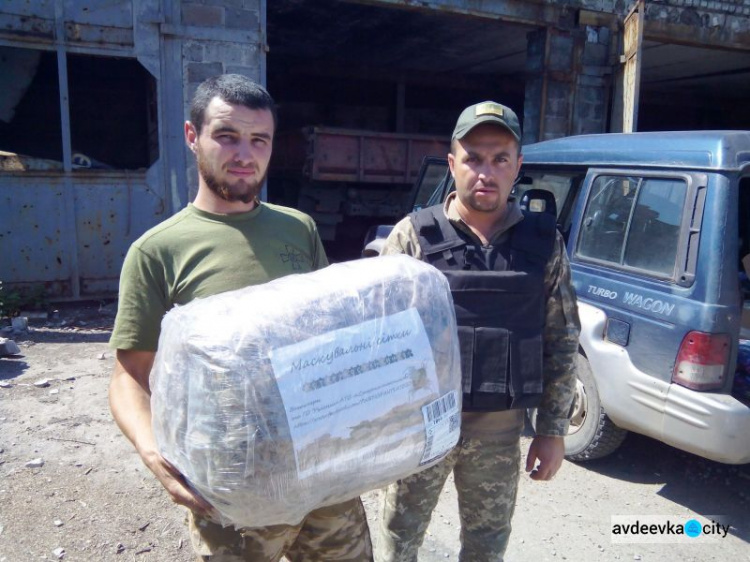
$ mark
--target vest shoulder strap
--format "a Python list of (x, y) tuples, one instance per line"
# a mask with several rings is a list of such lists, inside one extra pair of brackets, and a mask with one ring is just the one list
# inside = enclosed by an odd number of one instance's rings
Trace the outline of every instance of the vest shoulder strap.
[(425, 257), (446, 252), (446, 259), (452, 254), (452, 250), (466, 245), (466, 241), (461, 238), (444, 213), (442, 205), (439, 204), (408, 214), (418, 236), (422, 252)]

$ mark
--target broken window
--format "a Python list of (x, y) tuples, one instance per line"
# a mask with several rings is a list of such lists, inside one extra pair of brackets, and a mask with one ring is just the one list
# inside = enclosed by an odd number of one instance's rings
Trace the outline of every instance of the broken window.
[[(62, 140), (57, 60), (56, 53), (52, 52), (4, 47), (0, 47), (0, 82), (4, 85), (0, 92), (0, 151), (34, 158), (40, 160), (33, 165), (42, 166), (48, 160), (47, 166), (62, 169)], [(16, 167), (22, 165), (14, 159), (15, 164), (10, 163), (11, 156), (6, 156), (7, 166), (0, 169), (27, 169)]]
[[(56, 52), (7, 47), (0, 47), (0, 83), (11, 85), (0, 94), (0, 171), (63, 170), (63, 139), (70, 137), (72, 169), (144, 169), (152, 165), (159, 156), (156, 80), (134, 59), (73, 54), (66, 54), (66, 83), (61, 85)], [(62, 89), (68, 96), (69, 130), (63, 130), (60, 98)]]

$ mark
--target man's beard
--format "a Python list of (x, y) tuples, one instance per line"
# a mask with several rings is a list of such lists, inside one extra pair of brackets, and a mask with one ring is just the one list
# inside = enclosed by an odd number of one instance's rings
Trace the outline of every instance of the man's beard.
[(500, 204), (499, 199), (493, 204), (486, 204), (481, 202), (474, 198), (470, 198), (468, 201), (468, 205), (475, 211), (480, 212), (485, 212), (492, 213), (496, 211), (500, 208)]
[[(267, 175), (267, 171), (258, 179), (242, 180), (233, 186), (225, 181), (221, 181), (216, 175), (213, 170), (205, 161), (200, 150), (197, 150), (196, 156), (199, 173), (202, 178), (209, 189), (223, 200), (230, 202), (240, 201), (246, 204), (255, 200), (259, 195)], [(241, 192), (236, 190), (242, 185), (248, 186)]]
[[(466, 194), (462, 201), (466, 207), (468, 207), (477, 212), (495, 213), (501, 206), (501, 200), (500, 202), (499, 192), (494, 202), (484, 201), (473, 192)], [(497, 187), (493, 185), (490, 187)]]

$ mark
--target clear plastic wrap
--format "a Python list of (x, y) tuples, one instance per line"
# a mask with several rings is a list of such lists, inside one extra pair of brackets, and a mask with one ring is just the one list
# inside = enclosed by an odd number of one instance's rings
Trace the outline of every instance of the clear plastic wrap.
[(456, 444), (460, 430), (461, 382), (455, 315), (447, 281), (437, 269), (407, 256), (387, 256), (333, 265), (316, 272), (285, 277), (266, 284), (212, 296), (173, 309), (164, 317), (159, 347), (151, 377), (153, 428), (160, 451), (220, 513), (222, 524), (240, 528), (299, 523), (312, 509), (341, 502), (433, 465)]

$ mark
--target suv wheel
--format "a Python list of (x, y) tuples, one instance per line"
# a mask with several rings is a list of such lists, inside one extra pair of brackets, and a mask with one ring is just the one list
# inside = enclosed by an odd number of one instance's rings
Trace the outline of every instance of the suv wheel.
[[(618, 427), (611, 421), (602, 408), (596, 385), (588, 360), (583, 354), (579, 353), (577, 357), (577, 377), (575, 394), (569, 431), (565, 439), (565, 454), (568, 459), (574, 461), (580, 461), (591, 460), (603, 457), (615, 451), (621, 445), (628, 432)], [(528, 412), (532, 427), (536, 428), (536, 408)]]

